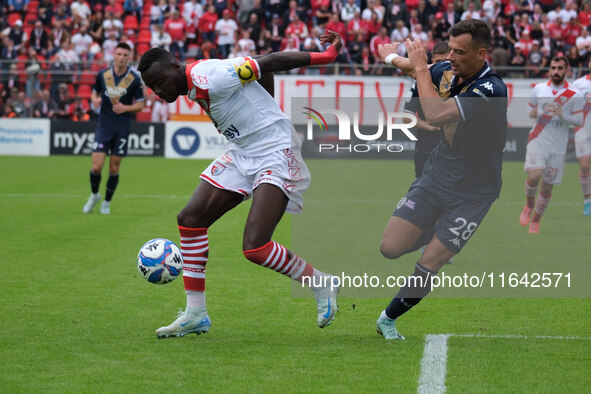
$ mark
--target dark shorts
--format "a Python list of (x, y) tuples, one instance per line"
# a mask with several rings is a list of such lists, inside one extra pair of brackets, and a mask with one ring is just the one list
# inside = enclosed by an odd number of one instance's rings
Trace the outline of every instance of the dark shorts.
[(129, 132), (127, 131), (119, 133), (107, 133), (103, 130), (99, 128), (95, 132), (93, 148), (93, 152), (100, 152), (123, 157), (127, 156), (128, 146)]
[(484, 201), (462, 198), (440, 189), (431, 191), (421, 187), (413, 187), (399, 202), (393, 215), (404, 219), (425, 230), (435, 226), (435, 232), (439, 241), (450, 250), (457, 254), (465, 245), (476, 230), (487, 213), (493, 201)]

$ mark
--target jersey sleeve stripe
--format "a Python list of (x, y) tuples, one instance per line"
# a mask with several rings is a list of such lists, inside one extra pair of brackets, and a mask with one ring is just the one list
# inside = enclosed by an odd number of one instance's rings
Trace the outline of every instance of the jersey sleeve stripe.
[(466, 118), (463, 110), (462, 107), (461, 103), (458, 96), (454, 96), (454, 99), (456, 103), (460, 114), (463, 120), (466, 121)]

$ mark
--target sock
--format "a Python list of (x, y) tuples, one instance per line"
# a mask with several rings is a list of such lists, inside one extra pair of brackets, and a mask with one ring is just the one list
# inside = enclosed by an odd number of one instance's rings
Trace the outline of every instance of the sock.
[(587, 175), (583, 177), (580, 173), (579, 175), (579, 179), (582, 192), (584, 199), (587, 200), (591, 197), (591, 175)]
[(118, 183), (119, 179), (119, 174), (115, 174), (113, 175), (109, 175), (109, 176), (106, 187), (106, 192), (105, 201), (110, 201), (112, 198)]
[(287, 276), (293, 280), (300, 282), (304, 281), (312, 287), (324, 287), (323, 278), (328, 278), (327, 274), (316, 269), (299, 256), (291, 251), (287, 250), (284, 246), (273, 241), (269, 241), (267, 244), (259, 248), (248, 250), (243, 252), (246, 258), (250, 261), (262, 266), (273, 270)]
[(95, 174), (94, 174), (91, 169), (90, 174), (90, 180), (91, 190), (93, 194), (97, 194), (99, 191), (99, 187), (101, 180), (101, 173)]
[(541, 218), (549, 204), (551, 199), (551, 194), (547, 196), (545, 196), (540, 193), (535, 205), (535, 212), (532, 218), (532, 222), (539, 222)]
[(205, 299), (205, 292), (203, 291), (185, 290), (187, 299), (187, 302), (186, 306), (188, 311), (191, 311), (191, 309), (202, 308), (200, 307), (205, 307), (206, 304)]
[[(385, 315), (391, 319), (396, 319), (416, 305), (430, 292), (431, 276), (437, 275), (436, 273), (424, 267), (417, 262), (412, 277), (407, 278), (406, 285), (401, 288), (385, 310)], [(415, 279), (409, 279), (413, 277)]]
[(525, 185), (527, 204), (528, 208), (534, 208), (537, 191), (538, 188), (537, 185), (534, 187), (529, 185), (528, 181), (526, 179)]
[(208, 253), (209, 249), (208, 242), (207, 228), (194, 228), (184, 227), (179, 225), (180, 239), (180, 246), (183, 257), (183, 280), (185, 289), (187, 296), (187, 308), (196, 308), (205, 306), (205, 281), (206, 265), (208, 258)]

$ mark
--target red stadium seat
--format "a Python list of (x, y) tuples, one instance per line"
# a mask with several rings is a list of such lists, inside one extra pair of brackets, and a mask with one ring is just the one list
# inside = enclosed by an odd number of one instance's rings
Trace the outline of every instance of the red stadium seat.
[(151, 46), (149, 44), (145, 43), (140, 43), (138, 42), (136, 49), (137, 53), (141, 55), (151, 48)]
[(133, 15), (127, 15), (124, 19), (123, 23), (124, 29), (125, 32), (129, 34), (134, 33), (139, 29), (139, 24), (138, 26), (137, 18)]
[(80, 75), (79, 83), (82, 85), (87, 85), (91, 86), (95, 84), (96, 78), (96, 74), (91, 72), (83, 71)]
[(151, 32), (148, 30), (141, 30), (138, 35), (137, 40), (138, 45), (142, 43), (149, 44), (151, 41)]
[(91, 96), (92, 90), (90, 86), (91, 85), (83, 84), (79, 86), (78, 91), (78, 96), (84, 99), (89, 99)]
[(11, 27), (13, 27), (15, 24), (17, 20), (21, 20), (21, 17), (19, 13), (14, 12), (14, 13), (9, 14), (8, 18), (8, 22)]

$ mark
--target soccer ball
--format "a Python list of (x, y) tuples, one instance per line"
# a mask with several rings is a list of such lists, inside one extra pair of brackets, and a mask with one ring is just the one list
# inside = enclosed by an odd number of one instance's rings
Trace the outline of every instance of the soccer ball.
[(172, 281), (182, 272), (183, 262), (182, 255), (177, 245), (168, 239), (156, 238), (145, 243), (140, 250), (137, 257), (137, 264), (140, 274), (148, 281), (155, 284), (164, 284)]

